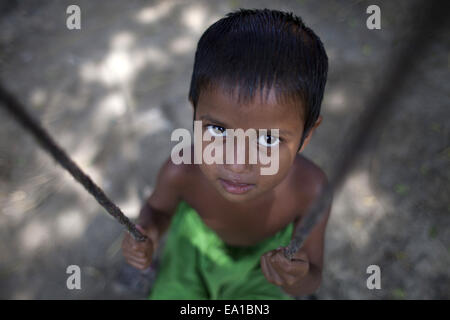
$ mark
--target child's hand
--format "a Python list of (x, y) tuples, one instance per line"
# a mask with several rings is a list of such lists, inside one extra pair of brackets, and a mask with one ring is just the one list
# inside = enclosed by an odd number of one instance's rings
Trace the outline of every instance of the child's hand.
[(282, 287), (288, 286), (292, 286), (298, 283), (308, 274), (309, 268), (309, 263), (308, 256), (303, 252), (298, 252), (292, 261), (289, 260), (285, 257), (283, 252), (284, 248), (278, 248), (278, 249), (270, 251), (261, 256), (261, 268), (263, 273), (269, 282)]
[(138, 269), (143, 270), (147, 269), (150, 265), (152, 261), (153, 254), (156, 249), (154, 236), (151, 232), (147, 231), (142, 227), (136, 224), (136, 227), (140, 232), (149, 238), (142, 242), (136, 241), (127, 231), (122, 242), (122, 248), (123, 254), (127, 262)]

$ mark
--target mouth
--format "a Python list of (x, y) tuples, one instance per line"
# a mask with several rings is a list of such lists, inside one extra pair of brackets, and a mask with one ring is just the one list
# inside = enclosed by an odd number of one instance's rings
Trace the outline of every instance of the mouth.
[(218, 180), (226, 191), (233, 194), (243, 194), (249, 191), (255, 187), (255, 184), (250, 184), (237, 182), (223, 179), (219, 178)]

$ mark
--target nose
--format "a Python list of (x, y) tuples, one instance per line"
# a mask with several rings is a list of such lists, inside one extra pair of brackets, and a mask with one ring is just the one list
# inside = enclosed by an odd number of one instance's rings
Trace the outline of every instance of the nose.
[[(226, 151), (226, 161), (224, 165), (225, 169), (231, 172), (240, 174), (251, 171), (251, 165), (249, 159), (249, 147), (247, 141), (241, 142), (235, 140), (233, 144), (233, 148), (229, 151), (234, 154), (232, 154)], [(243, 153), (245, 154), (238, 154)]]
[(237, 174), (248, 172), (249, 170), (248, 165), (244, 164), (225, 164), (225, 169), (234, 173), (239, 173)]

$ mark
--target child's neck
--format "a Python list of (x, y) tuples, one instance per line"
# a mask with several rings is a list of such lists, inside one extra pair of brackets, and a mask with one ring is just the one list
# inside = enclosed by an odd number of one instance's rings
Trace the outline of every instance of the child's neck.
[(276, 197), (276, 193), (274, 189), (270, 190), (257, 196), (257, 197), (250, 199), (246, 201), (239, 202), (235, 201), (231, 201), (224, 199), (227, 203), (230, 208), (236, 208), (236, 211), (240, 211), (249, 212), (261, 209), (265, 211), (272, 206), (274, 202)]

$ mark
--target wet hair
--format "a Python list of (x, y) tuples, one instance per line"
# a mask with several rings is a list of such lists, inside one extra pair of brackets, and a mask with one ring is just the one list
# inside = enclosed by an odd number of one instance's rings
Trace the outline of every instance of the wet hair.
[(327, 77), (328, 65), (328, 59), (320, 38), (310, 29), (304, 25), (301, 18), (291, 13), (266, 9), (241, 9), (230, 13), (210, 26), (202, 35), (197, 46), (189, 94), (189, 99), (192, 103), (194, 108), (194, 119), (197, 104), (202, 91), (220, 87), (231, 94), (237, 93), (238, 101), (246, 103), (252, 100), (257, 92), (261, 93), (270, 91), (262, 89), (275, 89), (277, 101), (284, 99), (297, 102), (303, 102), (304, 128), (299, 149), (319, 116)]

